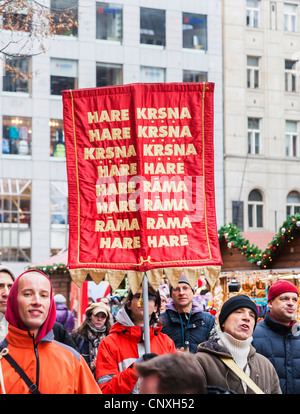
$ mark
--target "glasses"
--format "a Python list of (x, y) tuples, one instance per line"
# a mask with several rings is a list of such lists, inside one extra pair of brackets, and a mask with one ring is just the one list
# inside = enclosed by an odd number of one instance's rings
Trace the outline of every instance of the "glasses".
[[(156, 301), (157, 298), (156, 297), (152, 295), (148, 295), (148, 300), (151, 301)], [(140, 299), (141, 295), (141, 293), (136, 293), (138, 294), (133, 295), (133, 299)]]

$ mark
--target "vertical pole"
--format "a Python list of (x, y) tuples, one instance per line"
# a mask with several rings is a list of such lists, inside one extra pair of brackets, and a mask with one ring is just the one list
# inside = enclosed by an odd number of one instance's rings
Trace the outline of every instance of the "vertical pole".
[(143, 307), (144, 327), (145, 348), (145, 353), (150, 353), (150, 331), (149, 320), (148, 293), (148, 282), (146, 272), (144, 272), (143, 289)]

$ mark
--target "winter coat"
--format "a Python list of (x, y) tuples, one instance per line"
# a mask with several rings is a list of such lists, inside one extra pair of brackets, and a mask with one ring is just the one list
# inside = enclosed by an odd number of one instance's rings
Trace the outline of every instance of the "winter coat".
[(259, 353), (263, 354), (273, 365), (279, 377), (281, 387), (283, 394), (300, 394), (300, 332), (299, 327), (296, 323), (294, 327), (289, 327), (276, 321), (267, 313), (264, 319), (257, 324), (253, 334), (253, 345)]
[[(36, 344), (35, 344), (30, 332), (18, 329), (9, 324), (9, 332), (2, 344), (9, 350), (9, 353), (36, 385), (42, 394), (100, 394), (101, 392), (88, 366), (79, 353), (69, 346), (53, 340), (53, 331), (50, 332)], [(1, 361), (5, 390), (7, 394), (30, 394), (28, 387), (18, 374), (3, 357)]]
[(55, 322), (53, 326), (54, 339), (59, 342), (63, 343), (69, 346), (70, 346), (79, 352), (79, 351), (75, 343), (70, 335), (64, 327), (64, 326), (59, 323), (60, 322)]
[[(116, 317), (117, 321), (111, 328), (109, 333), (101, 342), (98, 349), (96, 368), (96, 378), (103, 394), (123, 394), (138, 393), (138, 376), (136, 375), (134, 362), (145, 353), (143, 326), (135, 326), (129, 317), (125, 309), (121, 308)], [(151, 353), (155, 353), (159, 355), (177, 352), (173, 342), (168, 336), (161, 333), (161, 327), (150, 327), (150, 345)]]
[[(216, 386), (231, 390), (238, 394), (245, 394), (245, 392), (240, 378), (228, 367), (224, 364), (220, 357), (232, 357), (228, 350), (221, 346), (217, 340), (209, 340), (199, 345), (197, 353), (195, 355), (200, 364), (206, 379), (206, 385), (211, 386)], [(248, 357), (248, 363), (250, 367), (250, 377), (265, 394), (281, 394), (281, 391), (277, 374), (272, 364), (263, 356), (257, 353), (254, 347), (250, 345), (250, 351)], [(247, 387), (247, 394), (255, 394), (252, 390)]]
[(56, 306), (56, 321), (63, 325), (69, 333), (74, 329), (75, 325), (75, 320), (73, 315), (71, 311), (69, 310), (68, 309), (66, 305), (61, 303), (57, 303)]
[(180, 314), (176, 309), (173, 301), (171, 300), (167, 307), (166, 311), (161, 316), (163, 327), (162, 332), (168, 335), (174, 342), (177, 349), (188, 346), (190, 352), (195, 353), (199, 344), (208, 340), (215, 324), (215, 318), (212, 314), (203, 311), (201, 307), (194, 298), (192, 305), (192, 311), (190, 319), (184, 315)]
[[(8, 322), (8, 333), (1, 345), (9, 350), (9, 354), (15, 360), (31, 380), (34, 383), (38, 386), (39, 390), (42, 394), (97, 394), (101, 393), (97, 384), (88, 366), (85, 361), (77, 351), (67, 345), (54, 341), (53, 327), (56, 319), (56, 311), (51, 282), (44, 273), (34, 270), (48, 280), (51, 286), (49, 311), (35, 338), (32, 331), (28, 330), (19, 312), (18, 301), (18, 284), (19, 280), (29, 270), (20, 275), (13, 284), (8, 297), (7, 308), (5, 317)], [(29, 388), (24, 381), (6, 359), (5, 356), (0, 360), (0, 368), (2, 371), (4, 382), (4, 389), (7, 394), (30, 394)], [(2, 393), (4, 393), (2, 387), (0, 387)]]

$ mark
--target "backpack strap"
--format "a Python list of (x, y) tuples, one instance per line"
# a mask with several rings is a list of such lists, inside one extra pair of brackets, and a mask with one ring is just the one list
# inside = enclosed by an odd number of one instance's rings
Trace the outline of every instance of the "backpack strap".
[[(6, 353), (4, 356), (2, 352), (2, 357), (6, 359), (9, 364), (11, 365), (24, 381), (28, 387), (30, 392), (33, 394), (41, 394), (39, 390), (38, 389), (37, 385), (33, 383), (23, 370), (9, 354), (10, 353)], [(8, 348), (2, 348), (0, 345), (0, 351), (1, 351)]]
[(230, 358), (220, 357), (220, 358), (223, 362), (225, 364), (244, 382), (245, 382), (248, 387), (257, 394), (264, 394), (264, 393), (253, 381), (243, 370), (239, 368), (237, 364), (234, 362), (232, 358)]

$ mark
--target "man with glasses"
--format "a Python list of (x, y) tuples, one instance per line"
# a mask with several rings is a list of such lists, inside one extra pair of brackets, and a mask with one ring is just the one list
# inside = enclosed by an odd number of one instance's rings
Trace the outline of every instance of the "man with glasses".
[(162, 332), (168, 335), (174, 342), (177, 349), (188, 351), (192, 353), (196, 353), (198, 344), (217, 337), (219, 333), (217, 324), (213, 315), (208, 312), (204, 312), (199, 303), (194, 298), (194, 292), (183, 273), (175, 289), (171, 288), (170, 293), (171, 299), (167, 305), (166, 311), (162, 315), (162, 321), (163, 327)]
[(177, 352), (173, 342), (167, 335), (162, 334), (161, 328), (158, 324), (158, 320), (160, 305), (160, 296), (158, 291), (155, 291), (149, 284), (148, 293), (149, 327), (150, 344), (151, 354), (145, 354), (144, 331), (144, 319), (143, 308), (142, 287), (139, 288), (136, 294), (129, 292), (123, 306), (116, 315), (116, 322), (112, 327), (109, 334), (101, 342), (98, 349), (96, 368), (96, 379), (103, 394), (134, 394), (139, 393), (138, 375), (135, 369), (135, 364), (149, 359), (158, 355)]
[(15, 277), (13, 273), (8, 267), (4, 266), (0, 266), (0, 343), (3, 341), (8, 331), (8, 323), (5, 318), (5, 314), (7, 307), (7, 301), (10, 290), (15, 279)]

